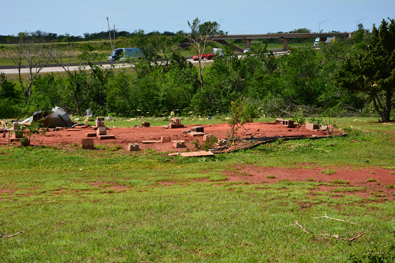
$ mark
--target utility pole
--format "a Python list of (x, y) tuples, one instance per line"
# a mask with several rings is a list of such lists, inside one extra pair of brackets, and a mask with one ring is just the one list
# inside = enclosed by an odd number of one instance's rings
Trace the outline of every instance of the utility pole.
[(112, 50), (114, 50), (113, 45), (111, 38), (111, 35), (109, 23), (109, 18), (107, 17), (108, 26), (110, 41)]
[(321, 30), (320, 27), (321, 24), (327, 21), (330, 21), (330, 19), (326, 19), (328, 20), (325, 20), (319, 23), (319, 29), (318, 33), (322, 33), (319, 31)]
[(114, 50), (116, 48), (115, 45), (115, 23), (114, 25), (114, 30), (113, 35), (114, 33), (113, 37), (114, 47)]

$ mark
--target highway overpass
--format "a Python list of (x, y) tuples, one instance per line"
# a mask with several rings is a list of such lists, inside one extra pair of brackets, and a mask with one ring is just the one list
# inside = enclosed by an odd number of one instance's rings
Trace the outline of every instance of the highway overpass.
[(348, 38), (352, 36), (352, 32), (346, 32), (342, 33), (336, 32), (338, 33), (284, 33), (262, 34), (249, 34), (227, 35), (214, 35), (212, 39), (213, 40), (223, 44), (225, 44), (226, 40), (233, 39), (240, 39), (244, 40), (245, 48), (250, 48), (250, 44), (253, 39), (282, 39), (283, 45), (283, 50), (287, 51), (289, 39), (296, 38), (304, 38), (302, 39), (311, 38), (315, 38), (320, 37), (322, 41), (326, 41), (327, 37)]

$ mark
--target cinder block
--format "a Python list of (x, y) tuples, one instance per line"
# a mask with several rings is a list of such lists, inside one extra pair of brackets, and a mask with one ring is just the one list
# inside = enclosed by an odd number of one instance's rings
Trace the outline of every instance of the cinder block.
[(277, 124), (281, 124), (283, 121), (283, 119), (281, 118), (276, 118), (275, 123)]
[(213, 138), (213, 134), (205, 134), (203, 137), (203, 141), (210, 141), (211, 138)]
[(138, 143), (129, 143), (127, 147), (127, 151), (137, 151), (139, 150), (139, 146)]
[(104, 125), (104, 118), (102, 117), (98, 117), (96, 120), (96, 127), (103, 127)]
[(140, 126), (145, 127), (150, 127), (150, 123), (148, 122), (142, 122), (142, 125)]
[(83, 140), (82, 138), (82, 149), (94, 149), (94, 144), (93, 139), (88, 138), (84, 138)]
[(200, 126), (196, 126), (198, 127), (191, 127), (191, 131), (204, 133), (204, 127)]
[(315, 130), (319, 129), (319, 128), (318, 124), (308, 123), (306, 123), (306, 129), (309, 130)]
[(18, 134), (14, 132), (11, 134), (11, 139), (18, 139), (23, 138), (23, 135), (22, 134)]
[(184, 130), (183, 129), (182, 134), (186, 134), (190, 133), (190, 130)]
[(217, 143), (218, 143), (219, 146), (225, 146), (227, 144), (227, 140), (225, 139), (219, 139)]
[(97, 136), (104, 135), (106, 135), (106, 127), (98, 127), (98, 129), (96, 131)]
[(95, 133), (85, 133), (85, 136), (88, 137), (95, 137), (98, 135)]
[(177, 141), (173, 141), (173, 148), (185, 148), (185, 141), (181, 140), (175, 140)]
[(171, 142), (171, 138), (168, 136), (161, 136), (161, 143)]

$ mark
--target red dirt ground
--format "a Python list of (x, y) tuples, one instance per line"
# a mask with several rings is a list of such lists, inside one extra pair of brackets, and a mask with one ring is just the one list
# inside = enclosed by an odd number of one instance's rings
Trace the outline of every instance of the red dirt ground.
[[(313, 182), (330, 183), (336, 180), (348, 181), (349, 184), (336, 185), (332, 186), (322, 185), (319, 187), (319, 191), (325, 191), (332, 192), (333, 189), (341, 187), (366, 187), (365, 190), (349, 192), (335, 192), (340, 195), (357, 195), (365, 198), (369, 196), (375, 196), (381, 198), (385, 196), (388, 200), (395, 200), (395, 188), (387, 187), (390, 185), (395, 186), (395, 169), (390, 170), (381, 168), (358, 168), (344, 167), (340, 168), (334, 167), (329, 167), (337, 173), (329, 174), (321, 173), (328, 168), (317, 167), (313, 164), (302, 164), (298, 167), (293, 168), (273, 167), (258, 167), (250, 165), (236, 167), (237, 171), (228, 171), (224, 173), (228, 177), (228, 181), (245, 181), (252, 184), (259, 184), (274, 183), (282, 180), (301, 181), (312, 178)], [(368, 179), (375, 179), (375, 181), (369, 182)], [(275, 178), (266, 178), (268, 177), (275, 175)], [(315, 191), (310, 192), (313, 196)]]
[[(194, 151), (194, 146), (191, 142), (197, 139), (202, 144), (202, 136), (195, 137), (191, 137), (186, 134), (182, 134), (182, 130), (190, 130), (191, 127), (199, 126), (203, 126), (206, 134), (212, 134), (219, 139), (226, 138), (228, 130), (229, 132), (231, 127), (227, 124), (214, 124), (210, 125), (185, 125), (185, 128), (169, 129), (165, 129), (161, 126), (153, 127), (131, 128), (109, 128), (106, 135), (115, 135), (115, 139), (101, 140), (93, 136), (94, 144), (107, 144), (122, 145), (125, 149), (129, 143), (138, 143), (141, 150), (150, 148), (162, 152), (167, 152), (169, 151), (180, 152), (184, 151), (189, 148)], [(329, 134), (325, 131), (307, 131), (304, 125), (293, 128), (288, 128), (280, 124), (268, 123), (248, 123), (243, 126), (255, 137), (293, 136), (310, 136), (315, 135), (319, 137), (327, 136)], [(69, 131), (65, 130), (53, 131), (48, 131), (45, 136), (32, 135), (31, 145), (42, 145), (58, 147), (63, 147), (74, 143), (81, 145), (83, 138), (87, 138), (84, 133), (96, 132), (90, 127), (78, 128), (82, 131)], [(160, 140), (161, 136), (170, 136), (172, 140), (185, 140), (187, 148), (176, 149), (171, 146), (174, 145), (170, 142), (164, 143), (142, 144), (142, 140)], [(243, 128), (239, 128), (236, 135), (238, 136), (248, 138), (248, 134)], [(8, 134), (5, 143), (0, 137), (0, 145), (5, 145), (9, 143)], [(13, 142), (14, 145), (20, 145), (20, 142)]]

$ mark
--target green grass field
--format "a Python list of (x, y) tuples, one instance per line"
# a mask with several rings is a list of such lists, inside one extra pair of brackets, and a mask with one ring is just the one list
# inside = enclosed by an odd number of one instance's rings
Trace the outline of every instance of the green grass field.
[[(288, 180), (270, 183), (270, 175), (264, 184), (249, 184), (245, 182), (229, 182), (224, 172), (249, 165), (260, 167), (293, 167), (301, 163), (313, 163), (324, 170), (336, 167), (395, 167), (394, 135), (395, 124), (376, 123), (374, 118), (336, 119), (336, 124), (348, 132), (348, 137), (336, 137), (332, 139), (287, 141), (229, 154), (216, 155), (212, 158), (192, 158), (170, 157), (166, 154), (149, 151), (130, 154), (114, 147), (93, 151), (85, 151), (74, 145), (61, 149), (42, 147), (0, 147), (0, 242), (0, 262), (395, 262), (395, 202), (374, 198), (362, 198), (356, 195), (337, 195), (337, 191), (360, 191), (343, 181), (336, 180), (331, 183), (338, 187), (329, 192), (317, 191), (321, 183), (312, 180), (293, 182)], [(111, 126), (128, 127), (134, 122), (117, 120)], [(345, 222), (322, 218), (325, 214), (329, 217), (349, 221)], [(351, 243), (346, 240), (366, 233)], [(157, 126), (166, 123), (157, 118)], [(306, 228), (306, 232), (294, 222), (296, 221)], [(195, 120), (203, 124), (210, 120)], [(317, 190), (314, 196), (309, 193), (313, 189)], [(341, 235), (339, 240), (330, 235)]]

